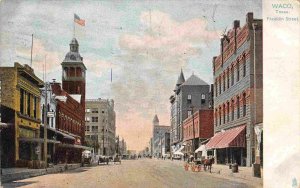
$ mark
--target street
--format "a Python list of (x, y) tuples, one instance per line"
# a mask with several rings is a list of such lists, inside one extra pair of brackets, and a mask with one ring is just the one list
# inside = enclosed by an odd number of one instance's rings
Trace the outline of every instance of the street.
[(123, 160), (121, 165), (117, 163), (115, 164), (111, 163), (108, 165), (102, 165), (89, 167), (85, 167), (59, 174), (51, 174), (27, 179), (9, 183), (3, 185), (4, 188), (17, 187), (24, 187), (63, 188), (79, 187), (90, 188), (94, 187), (109, 188), (137, 188), (141, 187), (146, 188), (177, 188), (190, 187), (219, 188), (252, 187), (243, 183), (217, 177), (211, 175), (207, 172), (198, 172), (185, 171), (181, 161), (176, 161), (152, 159), (140, 159), (138, 160)]

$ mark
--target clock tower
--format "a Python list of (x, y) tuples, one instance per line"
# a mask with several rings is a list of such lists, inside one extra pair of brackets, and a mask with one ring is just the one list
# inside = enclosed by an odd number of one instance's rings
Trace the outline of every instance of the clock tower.
[(61, 63), (62, 67), (62, 86), (63, 90), (64, 90), (71, 95), (75, 96), (79, 100), (82, 106), (84, 110), (85, 108), (85, 104), (86, 82), (86, 70), (87, 70), (84, 64), (83, 63), (83, 58), (80, 56), (79, 51), (79, 46), (78, 41), (74, 38), (73, 38), (70, 44), (70, 50), (66, 55), (64, 61)]

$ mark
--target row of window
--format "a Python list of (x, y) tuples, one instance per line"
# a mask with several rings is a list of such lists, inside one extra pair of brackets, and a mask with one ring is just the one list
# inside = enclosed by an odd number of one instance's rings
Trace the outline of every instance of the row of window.
[[(192, 96), (190, 93), (187, 97), (187, 104), (192, 104)], [(201, 94), (201, 104), (205, 104), (206, 95), (205, 94)]]
[(58, 122), (62, 122), (58, 124), (62, 126), (60, 127), (59, 128), (66, 131), (77, 135), (81, 133), (81, 127), (79, 123), (78, 122), (74, 122), (71, 120), (64, 119), (64, 121), (62, 117), (60, 117), (60, 121)]
[[(34, 96), (28, 92), (21, 88), (20, 91), (20, 113), (28, 116), (31, 117), (37, 118), (37, 106), (38, 98), (35, 96)], [(31, 110), (32, 108), (32, 112)]]
[[(97, 117), (90, 117), (92, 118), (88, 117), (85, 117), (85, 122), (95, 122), (93, 123), (99, 122), (99, 118)], [(102, 119), (102, 123), (104, 123), (108, 121), (106, 119)]]
[[(87, 108), (85, 111), (85, 112), (90, 113), (90, 112), (93, 113), (99, 113), (98, 110), (98, 108), (91, 108), (93, 109)], [(103, 110), (100, 112), (103, 114), (106, 112)]]
[[(87, 126), (89, 125), (85, 126), (85, 131), (99, 132), (97, 131), (100, 130), (98, 127), (99, 126)], [(102, 128), (101, 127), (101, 131), (102, 133), (104, 129)], [(105, 129), (105, 133), (106, 132), (108, 132), (108, 129)]]
[[(231, 115), (231, 121), (234, 121), (235, 117), (234, 102), (235, 102), (233, 98), (230, 102), (228, 100), (226, 104), (224, 104), (218, 108), (215, 109), (215, 122), (216, 126), (221, 125), (226, 123), (226, 118), (228, 123), (230, 120), (230, 113)], [(246, 116), (246, 93), (243, 93), (242, 98), (242, 105), (243, 109), (242, 110), (242, 115), (243, 117)], [(237, 118), (238, 120), (241, 116), (240, 111), (241, 111), (240, 107), (241, 107), (240, 101), (240, 97), (238, 95), (236, 99), (237, 107)], [(227, 119), (226, 117), (227, 114)]]
[[(237, 61), (236, 68), (235, 70), (233, 65), (230, 69), (229, 67), (223, 72), (227, 72), (227, 73), (215, 80), (215, 98), (227, 89), (229, 89), (230, 85), (233, 86), (235, 82), (235, 71), (236, 73), (236, 84), (240, 79), (240, 63), (238, 59)], [(244, 53), (242, 60), (243, 70), (243, 77), (247, 76), (246, 75), (246, 56)], [(231, 81), (231, 85), (230, 83)], [(222, 87), (223, 85), (223, 89)]]
[(184, 128), (184, 136), (185, 138), (189, 137), (193, 137), (194, 135), (193, 130), (194, 132), (193, 128), (194, 130), (195, 128), (195, 135), (199, 134), (198, 133), (198, 126), (195, 125), (199, 125), (198, 124), (197, 120), (195, 123), (194, 121), (194, 128), (193, 127), (193, 125), (191, 125), (189, 126)]

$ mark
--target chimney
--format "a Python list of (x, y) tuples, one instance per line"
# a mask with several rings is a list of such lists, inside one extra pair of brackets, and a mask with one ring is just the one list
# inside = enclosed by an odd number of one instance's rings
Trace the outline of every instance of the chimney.
[(252, 26), (251, 25), (253, 21), (253, 13), (252, 12), (248, 12), (246, 18), (246, 24), (247, 22), (248, 26)]

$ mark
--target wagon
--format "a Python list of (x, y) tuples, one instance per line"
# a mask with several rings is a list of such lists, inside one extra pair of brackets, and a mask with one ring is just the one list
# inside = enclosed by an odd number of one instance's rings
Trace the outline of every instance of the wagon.
[(108, 166), (109, 160), (109, 158), (105, 156), (101, 156), (101, 154), (98, 159), (98, 165), (102, 163), (106, 163)]
[(117, 162), (119, 162), (120, 165), (121, 163), (121, 159), (117, 154), (116, 158), (115, 156), (113, 160), (114, 164)]
[(83, 167), (85, 165), (83, 164), (87, 164), (91, 165), (92, 163), (92, 156), (91, 151), (87, 150), (86, 150), (82, 152), (82, 158), (81, 163)]

